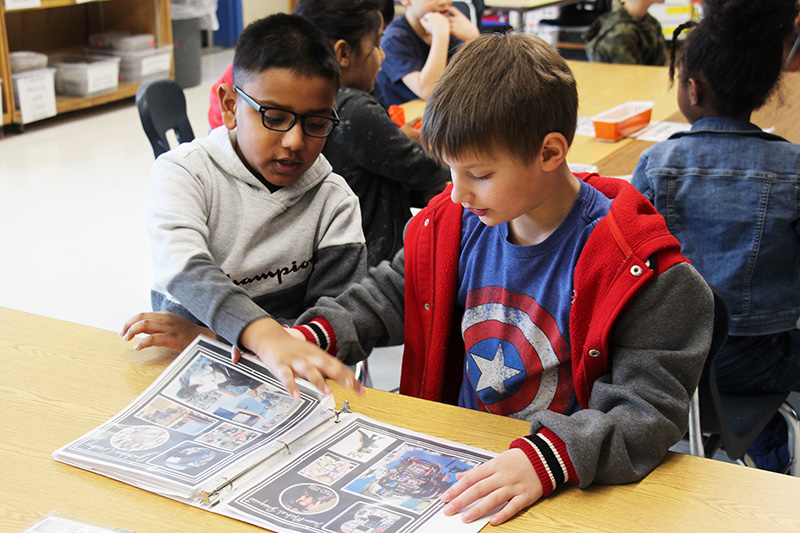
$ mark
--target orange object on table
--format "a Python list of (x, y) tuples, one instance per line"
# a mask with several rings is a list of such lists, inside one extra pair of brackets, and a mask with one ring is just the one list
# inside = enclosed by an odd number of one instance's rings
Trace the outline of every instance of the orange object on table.
[(595, 130), (595, 139), (609, 141), (616, 141), (647, 126), (651, 119), (651, 115), (654, 102), (644, 101), (629, 101), (614, 107), (592, 117)]
[(398, 105), (392, 105), (388, 107), (388, 112), (391, 119), (400, 127), (404, 126), (406, 122), (404, 109)]

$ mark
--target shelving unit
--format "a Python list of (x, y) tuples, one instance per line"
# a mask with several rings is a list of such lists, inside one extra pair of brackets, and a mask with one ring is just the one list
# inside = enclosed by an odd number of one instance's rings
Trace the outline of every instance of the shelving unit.
[[(23, 126), (20, 112), (15, 107), (9, 57), (10, 52), (28, 50), (47, 54), (81, 52), (88, 46), (88, 39), (90, 34), (114, 31), (123, 31), (154, 34), (157, 46), (172, 44), (172, 29), (169, 10), (169, 0), (96, 0), (92, 1), (68, 0), (41, 0), (41, 6), (32, 8), (9, 10), (0, 1), (0, 76), (3, 80), (2, 87), (3, 111), (2, 124), (6, 126), (10, 124), (21, 130)], [(118, 91), (85, 98), (57, 95), (57, 114), (88, 108), (135, 96), (138, 84), (120, 82)], [(174, 78), (174, 62), (169, 76)]]

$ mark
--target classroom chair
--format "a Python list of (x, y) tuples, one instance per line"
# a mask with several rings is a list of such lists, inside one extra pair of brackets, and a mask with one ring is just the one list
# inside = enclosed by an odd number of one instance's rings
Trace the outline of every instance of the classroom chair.
[(776, 414), (780, 413), (786, 419), (789, 434), (788, 445), (790, 456), (790, 473), (794, 476), (800, 476), (797, 460), (800, 455), (800, 419), (797, 412), (787, 400), (789, 392), (780, 392), (761, 394), (730, 393), (718, 391), (714, 363), (717, 352), (727, 338), (729, 323), (728, 307), (714, 288), (714, 331), (711, 345), (697, 389), (692, 399), (689, 416), (689, 436), (690, 454), (701, 457), (712, 458), (721, 447), (731, 460), (744, 464), (744, 457), (748, 449), (758, 435)]
[(167, 135), (169, 131), (173, 131), (179, 143), (188, 142), (194, 139), (194, 133), (188, 118), (186, 102), (183, 90), (176, 81), (169, 79), (158, 79), (146, 82), (139, 87), (136, 93), (135, 101), (144, 130), (151, 144), (155, 158), (170, 149), (170, 145)]

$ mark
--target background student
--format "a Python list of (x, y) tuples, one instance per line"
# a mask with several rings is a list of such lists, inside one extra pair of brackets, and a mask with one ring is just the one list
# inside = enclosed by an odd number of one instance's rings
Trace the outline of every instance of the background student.
[[(693, 127), (644, 151), (631, 181), (665, 215), (669, 228), (683, 244), (683, 251), (706, 280), (720, 291), (731, 312), (730, 336), (716, 357), (716, 374), (720, 390), (753, 393), (800, 390), (800, 332), (797, 327), (800, 310), (800, 146), (763, 131), (749, 121), (752, 114), (776, 90), (781, 72), (784, 41), (791, 35), (798, 10), (797, 0), (766, 0), (755, 3), (744, 0), (706, 0), (704, 18), (683, 43), (678, 69), (678, 106)], [(772, 429), (757, 440), (748, 452), (758, 467), (781, 472), (788, 466), (787, 433), (781, 416)], [(675, 60), (675, 44), (684, 24), (675, 31), (671, 61), (671, 78)]]
[(369, 265), (373, 266), (385, 259), (390, 259), (403, 245), (402, 239), (404, 226), (411, 217), (409, 195), (439, 193), (449, 179), (449, 170), (427, 156), (419, 143), (410, 139), (397, 127), (381, 103), (371, 94), (383, 55), (381, 48), (382, 22), (378, 0), (299, 0), (294, 12), (315, 23), (332, 43), (342, 72), (341, 86), (336, 97), (336, 110), (342, 122), (328, 138), (322, 152), (337, 173), (343, 176), (359, 198), (363, 229), (366, 239)]
[(157, 345), (180, 349), (186, 344), (175, 324), (186, 324), (175, 315), (211, 330), (237, 347), (256, 353), (294, 396), (299, 394), (292, 376), (299, 375), (327, 391), (324, 376), (334, 378), (346, 386), (360, 388), (350, 371), (332, 357), (321, 355), (301, 362), (294, 353), (295, 342), (279, 322), (287, 323), (322, 296), (334, 296), (365, 272), (365, 251), (357, 198), (320, 154), (326, 139), (338, 122), (333, 108), (341, 74), (334, 50), (320, 30), (299, 16), (279, 14), (249, 24), (238, 40), (233, 63), (233, 86), (223, 85), (218, 89), (225, 128), (216, 128), (209, 136), (179, 146), (158, 158), (152, 168), (146, 222), (152, 245), (154, 280), (152, 294), (153, 310), (175, 313), (144, 313), (126, 322), (122, 334), (127, 340), (140, 333), (148, 334), (135, 348)]
[(599, 62), (661, 66), (666, 64), (666, 47), (662, 28), (657, 19), (647, 12), (652, 4), (665, 2), (662, 0), (626, 0), (623, 4), (596, 19), (582, 37), (586, 43), (586, 52), (589, 60)]
[(490, 522), (497, 525), (563, 484), (624, 483), (638, 480), (651, 471), (686, 431), (689, 400), (697, 384), (710, 343), (713, 326), (713, 301), (710, 289), (680, 251), (680, 246), (652, 205), (627, 182), (594, 174), (572, 175), (565, 159), (576, 128), (578, 101), (575, 80), (563, 58), (543, 40), (522, 34), (482, 35), (464, 45), (454, 57), (426, 105), (422, 129), (423, 144), (451, 167), (452, 188), (434, 199), (409, 222), (404, 249), (335, 299), (325, 299), (301, 316), (294, 329), (313, 342), (324, 337), (340, 359), (351, 363), (366, 356), (376, 342), (405, 340), (400, 391), (405, 394), (529, 420), (532, 431), (493, 460), (459, 476), (457, 484), (443, 494), (446, 515), (460, 512), (483, 495), (486, 499), (463, 512), (469, 522), (506, 503)]
[(406, 12), (387, 26), (384, 36), (383, 45), (386, 56), (379, 74), (375, 95), (387, 106), (401, 104), (418, 98), (427, 99), (444, 70), (448, 60), (460, 44), (478, 35), (479, 31), (463, 13), (451, 5), (453, 0), (401, 0)]

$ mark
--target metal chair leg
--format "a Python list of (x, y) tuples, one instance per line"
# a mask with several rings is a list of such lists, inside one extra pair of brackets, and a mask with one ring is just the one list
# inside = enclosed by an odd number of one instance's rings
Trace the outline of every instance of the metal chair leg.
[(788, 428), (788, 450), (790, 454), (790, 458), (789, 473), (793, 476), (800, 477), (800, 464), (797, 463), (800, 456), (800, 418), (796, 409), (788, 402), (784, 402), (780, 407), (779, 412), (786, 421)]
[(704, 450), (702, 433), (700, 423), (700, 411), (699, 394), (696, 390), (691, 399), (689, 414), (689, 438), (690, 454), (699, 457), (705, 457), (705, 450)]

